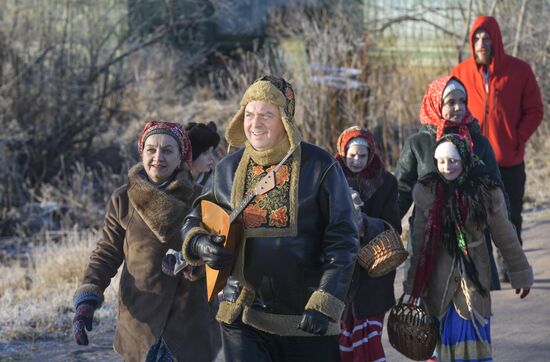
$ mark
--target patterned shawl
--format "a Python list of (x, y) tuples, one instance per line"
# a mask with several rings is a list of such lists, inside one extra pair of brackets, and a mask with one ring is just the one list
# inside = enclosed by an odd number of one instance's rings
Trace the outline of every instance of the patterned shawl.
[[(368, 129), (357, 126), (353, 126), (344, 130), (337, 140), (337, 152), (335, 157), (340, 163), (350, 186), (359, 192), (363, 201), (366, 202), (376, 191), (383, 184), (383, 173), (385, 167), (383, 162), (377, 153), (375, 140), (373, 135)], [(346, 166), (346, 159), (347, 147), (350, 141), (357, 137), (365, 139), (368, 144), (369, 153), (367, 163), (364, 169), (358, 173), (354, 173)]]
[(421, 124), (426, 125), (433, 125), (436, 129), (436, 141), (440, 140), (447, 129), (452, 128), (458, 128), (457, 132), (466, 138), (473, 147), (473, 143), (467, 125), (473, 121), (473, 117), (467, 107), (464, 117), (460, 123), (456, 123), (447, 121), (442, 117), (443, 94), (445, 87), (452, 78), (462, 84), (456, 77), (447, 76), (434, 80), (429, 84), (423, 99), (419, 114)]
[(468, 250), (468, 241), (466, 237), (465, 226), (467, 221), (475, 223), (484, 229), (487, 219), (487, 213), (493, 211), (485, 209), (485, 205), (490, 205), (490, 190), (498, 186), (487, 172), (482, 162), (474, 155), (466, 138), (458, 134), (446, 134), (437, 142), (436, 147), (441, 143), (450, 141), (456, 146), (461, 157), (464, 171), (457, 179), (449, 181), (437, 172), (430, 173), (418, 181), (422, 184), (428, 186), (435, 192), (435, 199), (430, 209), (428, 218), (425, 227), (424, 239), (421, 249), (421, 258), (417, 268), (412, 295), (416, 297), (421, 296), (426, 287), (436, 260), (439, 247), (441, 244), (451, 256), (456, 256), (463, 271), (483, 296), (488, 293), (479, 281), (478, 272)]
[(180, 149), (181, 157), (181, 163), (187, 165), (190, 169), (192, 161), (192, 148), (190, 140), (187, 133), (179, 123), (166, 122), (161, 120), (156, 120), (152, 119), (147, 122), (140, 135), (138, 142), (138, 151), (140, 155), (142, 154), (147, 137), (148, 137), (154, 134), (165, 134), (169, 135), (175, 139)]

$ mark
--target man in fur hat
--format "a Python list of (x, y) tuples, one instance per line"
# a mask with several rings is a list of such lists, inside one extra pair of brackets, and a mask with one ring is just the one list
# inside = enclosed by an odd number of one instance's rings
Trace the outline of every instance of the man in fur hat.
[[(245, 146), (221, 160), (204, 187), (202, 195), (195, 201), (194, 210), (186, 219), (182, 232), (184, 236), (183, 253), (187, 262), (194, 265), (206, 264), (215, 269), (222, 269), (234, 263), (232, 273), (221, 295), (221, 302), (217, 318), (222, 324), (224, 353), (227, 361), (330, 361), (339, 360), (338, 337), (340, 331), (339, 322), (344, 306), (344, 301), (352, 275), (358, 247), (357, 227), (353, 217), (353, 208), (346, 181), (341, 168), (332, 156), (320, 148), (303, 141), (294, 121), (295, 96), (291, 85), (282, 78), (264, 76), (253, 83), (244, 94), (239, 109), (226, 130), (226, 139), (231, 146)], [(235, 255), (219, 246), (215, 237), (202, 228), (200, 200), (209, 200), (228, 210), (235, 208), (258, 181), (278, 166), (275, 176), (275, 187), (266, 193), (255, 197), (242, 212), (244, 234), (237, 247)]]

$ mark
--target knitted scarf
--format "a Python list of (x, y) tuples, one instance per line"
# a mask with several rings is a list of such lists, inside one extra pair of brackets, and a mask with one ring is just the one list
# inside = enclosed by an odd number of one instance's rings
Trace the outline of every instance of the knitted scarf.
[(444, 142), (451, 141), (457, 148), (461, 156), (464, 171), (456, 180), (448, 181), (437, 172), (430, 173), (418, 181), (422, 184), (428, 186), (435, 192), (435, 199), (430, 209), (425, 228), (424, 238), (421, 250), (421, 257), (416, 272), (412, 295), (416, 297), (421, 296), (426, 289), (441, 245), (451, 256), (455, 256), (467, 277), (482, 295), (487, 295), (488, 291), (480, 284), (478, 272), (468, 250), (468, 240), (466, 236), (465, 227), (466, 222), (474, 223), (483, 229), (486, 225), (488, 212), (492, 214), (493, 210), (487, 210), (484, 205), (491, 205), (490, 198), (490, 190), (498, 186), (487, 172), (482, 162), (472, 153), (469, 143), (463, 136), (456, 134), (451, 134), (443, 136), (436, 146)]

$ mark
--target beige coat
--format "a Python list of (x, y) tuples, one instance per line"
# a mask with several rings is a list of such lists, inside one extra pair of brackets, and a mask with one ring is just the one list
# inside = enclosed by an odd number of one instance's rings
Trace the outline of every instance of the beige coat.
[[(473, 316), (480, 317), (489, 317), (491, 313), (491, 304), (490, 295), (482, 296), (475, 288), (472, 282), (467, 279), (466, 275), (461, 275), (458, 266), (458, 262), (440, 245), (435, 265), (429, 283), (429, 290), (426, 301), (431, 314), (437, 317), (443, 316), (452, 301), (458, 313), (464, 318), (471, 320)], [(500, 188), (496, 187), (490, 191), (493, 212), (488, 212), (487, 223), (492, 238), (495, 244), (500, 250), (509, 268), (512, 288), (530, 288), (533, 283), (533, 272), (519, 243), (514, 227), (508, 219), (504, 196)], [(413, 191), (413, 198), (416, 208), (411, 241), (412, 245), (411, 265), (404, 281), (404, 293), (410, 294), (413, 287), (416, 268), (419, 261), (421, 246), (424, 239), (425, 227), (429, 212), (435, 197), (435, 192), (428, 186), (417, 183)], [(491, 275), (489, 254), (485, 242), (484, 230), (478, 227), (468, 218), (465, 226), (469, 252), (478, 271), (480, 283), (485, 289), (489, 291)], [(461, 285), (464, 278), (466, 283), (467, 293)], [(471, 301), (472, 311), (468, 306), (467, 300)], [(485, 205), (486, 209), (490, 210), (490, 205)]]
[(184, 219), (198, 190), (188, 170), (180, 171), (176, 179), (162, 192), (145, 179), (142, 165), (137, 165), (129, 171), (129, 182), (114, 192), (108, 205), (102, 237), (92, 254), (81, 285), (75, 294), (75, 298), (81, 293), (89, 293), (99, 296), (103, 301), (103, 292), (123, 263), (120, 280), (117, 325), (113, 348), (127, 361), (144, 361), (149, 349), (161, 336), (176, 360), (187, 361), (191, 355), (193, 361), (212, 361), (219, 346), (219, 327), (214, 319), (207, 302), (204, 278), (192, 283), (181, 276), (174, 277), (163, 274), (161, 267), (162, 259), (168, 249), (180, 249), (182, 241), (179, 232)]

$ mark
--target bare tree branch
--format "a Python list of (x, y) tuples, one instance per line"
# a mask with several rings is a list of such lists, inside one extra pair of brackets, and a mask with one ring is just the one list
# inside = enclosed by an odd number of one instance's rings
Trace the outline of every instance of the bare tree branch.
[(489, 10), (488, 14), (489, 16), (493, 16), (495, 12), (497, 4), (498, 4), (499, 0), (494, 0)]
[(0, 87), (0, 92), (4, 92), (7, 89), (14, 85), (19, 80), (29, 72), (33, 69), (33, 67), (40, 63), (46, 56), (49, 52), (55, 48), (55, 45), (50, 45), (42, 51), (42, 53), (38, 56), (20, 72), (16, 74), (14, 78), (11, 79)]
[(469, 44), (470, 40), (469, 34), (472, 20), (471, 21), (472, 13), (472, 6), (473, 0), (469, 0), (468, 5), (467, 18), (466, 25), (462, 42), (459, 47), (458, 52), (458, 61), (459, 63), (463, 61), (463, 51), (466, 45)]
[(519, 44), (524, 20), (525, 10), (527, 0), (523, 0), (522, 3), (518, 17), (518, 23), (516, 29), (515, 39), (513, 48), (512, 52), (512, 56), (516, 57), (518, 52)]
[(403, 15), (391, 19), (387, 21), (380, 27), (375, 31), (382, 32), (388, 28), (392, 26), (400, 23), (409, 21), (425, 23), (430, 25), (441, 32), (454, 38), (461, 38), (461, 35), (454, 32), (434, 22), (421, 17), (414, 16), (410, 15)]

